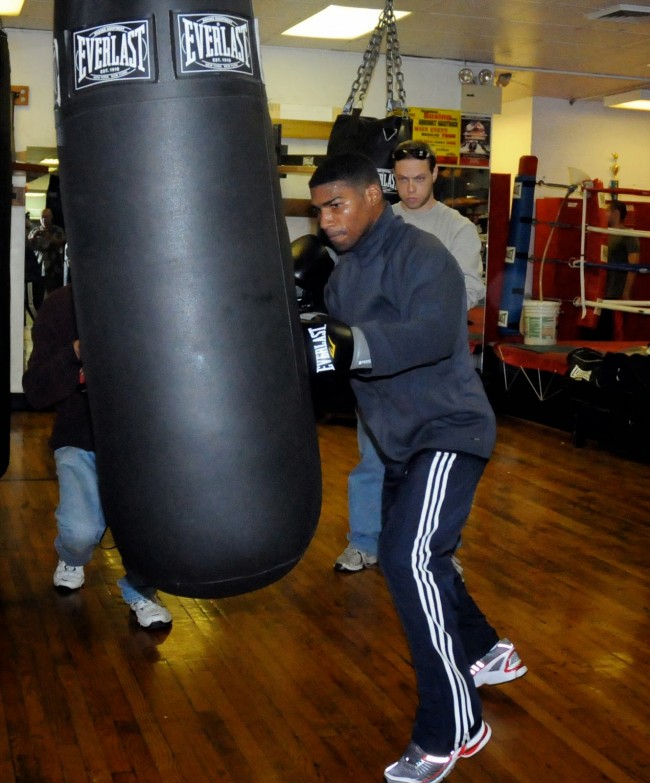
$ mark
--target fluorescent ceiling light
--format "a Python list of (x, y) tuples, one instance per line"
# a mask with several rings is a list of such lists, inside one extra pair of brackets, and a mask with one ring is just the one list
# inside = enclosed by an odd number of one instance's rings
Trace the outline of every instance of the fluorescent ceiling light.
[(605, 96), (604, 103), (605, 107), (650, 111), (650, 89), (639, 89), (610, 96)]
[[(301, 37), (352, 40), (372, 31), (377, 25), (382, 9), (374, 9), (329, 5), (323, 10), (283, 32), (282, 35)], [(393, 11), (396, 19), (402, 18), (412, 13), (407, 11)]]
[(594, 20), (617, 21), (633, 21), (641, 17), (645, 17), (650, 16), (650, 9), (647, 5), (629, 4), (624, 4), (620, 3), (596, 11), (585, 14), (587, 18)]
[(5, 16), (16, 16), (21, 13), (24, 2), (24, 0), (0, 0), (0, 15)]

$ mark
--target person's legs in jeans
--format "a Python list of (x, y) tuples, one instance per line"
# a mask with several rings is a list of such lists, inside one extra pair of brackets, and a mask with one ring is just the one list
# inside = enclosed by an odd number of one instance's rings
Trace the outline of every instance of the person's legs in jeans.
[(89, 562), (104, 533), (106, 525), (99, 497), (94, 453), (74, 447), (62, 447), (54, 451), (59, 488), (59, 502), (55, 513), (58, 531), (55, 541), (55, 548), (61, 560), (71, 566), (83, 566)]
[[(75, 447), (62, 447), (54, 452), (59, 482), (59, 504), (55, 512), (58, 528), (55, 546), (60, 558), (67, 566), (80, 567), (89, 562), (106, 529), (106, 524), (99, 496), (95, 454)], [(136, 611), (138, 622), (145, 627), (158, 627), (169, 624), (172, 618), (167, 609), (159, 604), (155, 588), (145, 584), (143, 579), (131, 573), (117, 581), (124, 601)], [(82, 576), (80, 583), (73, 586), (78, 587), (83, 581)], [(150, 603), (143, 606), (142, 600)]]
[(384, 477), (384, 465), (366, 432), (360, 420), (357, 421), (357, 436), (361, 460), (349, 474), (348, 483), (349, 524), (350, 530), (347, 536), (350, 546), (373, 556), (378, 556), (378, 541), (381, 530), (381, 517), (382, 489)]

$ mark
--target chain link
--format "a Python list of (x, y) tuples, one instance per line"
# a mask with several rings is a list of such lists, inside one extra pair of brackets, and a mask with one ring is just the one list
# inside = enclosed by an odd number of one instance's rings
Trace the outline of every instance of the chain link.
[[(362, 63), (359, 67), (348, 98), (343, 109), (343, 114), (351, 114), (355, 103), (359, 102), (361, 109), (363, 104), (380, 51), (381, 44), (385, 33), (387, 38), (386, 62), (387, 96), (386, 113), (401, 111), (404, 116), (408, 115), (403, 75), (401, 68), (402, 64), (399, 48), (396, 21), (393, 10), (393, 0), (386, 0), (386, 4), (380, 16), (363, 56)], [(393, 84), (396, 80), (399, 100), (395, 100), (393, 94)]]

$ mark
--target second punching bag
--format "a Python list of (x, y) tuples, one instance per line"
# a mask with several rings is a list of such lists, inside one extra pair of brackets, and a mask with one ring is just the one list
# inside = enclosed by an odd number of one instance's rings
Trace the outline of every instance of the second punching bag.
[(261, 588), (284, 575), (298, 562), (313, 536), (320, 510), (320, 462), (293, 288), (290, 245), (283, 215), (273, 137), (261, 71), (251, 2), (166, 0), (59, 0), (55, 5), (56, 105), (62, 196), (80, 338), (96, 441), (97, 462), (103, 508), (126, 567), (166, 592), (197, 597), (219, 597)]

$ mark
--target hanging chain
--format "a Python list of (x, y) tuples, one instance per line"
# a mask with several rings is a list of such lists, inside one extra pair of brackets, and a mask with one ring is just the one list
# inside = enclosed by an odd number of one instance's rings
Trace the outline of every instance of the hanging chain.
[[(396, 20), (393, 10), (393, 0), (386, 0), (386, 7), (384, 13), (386, 17), (387, 39), (386, 64), (387, 88), (387, 99), (386, 110), (387, 114), (400, 111), (405, 117), (408, 113), (404, 80)], [(393, 77), (397, 83), (397, 91), (399, 100), (395, 100), (393, 96)]]
[(379, 18), (377, 25), (372, 34), (368, 45), (364, 53), (362, 63), (358, 69), (356, 78), (352, 85), (350, 94), (343, 109), (343, 114), (348, 114), (352, 112), (354, 103), (358, 100), (362, 108), (369, 84), (379, 55), (381, 43), (384, 35), (385, 30), (384, 11)]
[[(354, 105), (357, 99), (362, 109), (363, 104), (380, 51), (381, 43), (386, 32), (387, 38), (386, 65), (387, 91), (387, 103), (386, 108), (387, 114), (400, 111), (406, 116), (408, 112), (407, 108), (403, 74), (401, 68), (402, 63), (399, 51), (396, 22), (393, 10), (393, 0), (386, 0), (386, 4), (380, 16), (363, 56), (362, 63), (359, 67), (348, 98), (342, 111), (343, 115), (352, 113)], [(397, 83), (398, 101), (393, 98), (393, 85), (394, 79)]]

